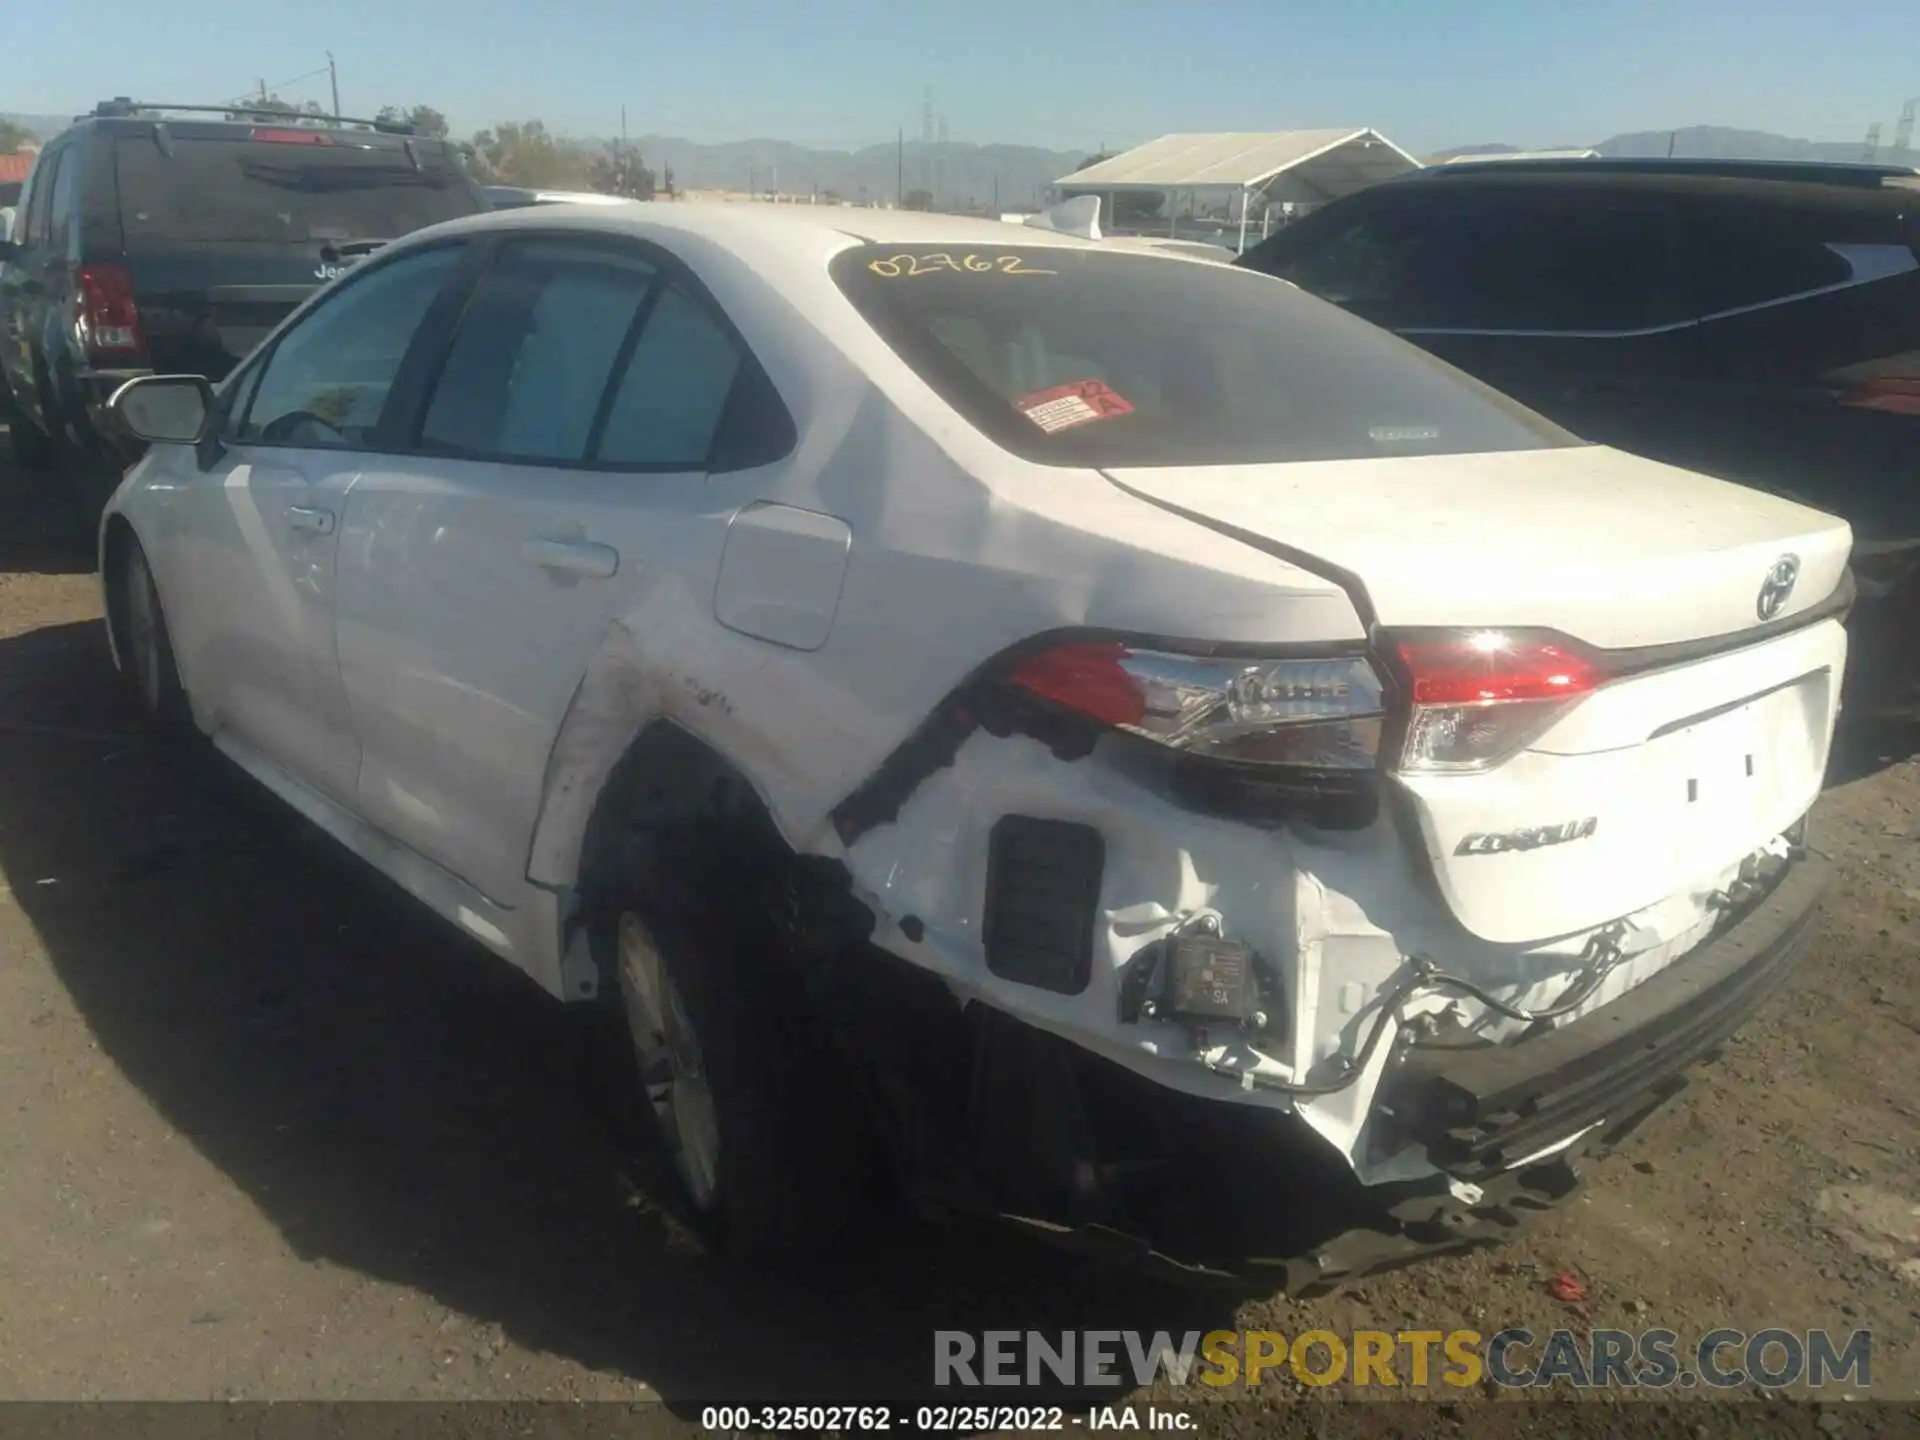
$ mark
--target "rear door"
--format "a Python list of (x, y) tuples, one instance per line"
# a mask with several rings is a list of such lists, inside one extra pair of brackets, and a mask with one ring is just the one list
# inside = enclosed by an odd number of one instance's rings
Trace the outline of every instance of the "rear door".
[(706, 485), (711, 453), (738, 381), (751, 373), (744, 348), (698, 286), (660, 251), (548, 234), (505, 241), (467, 308), (444, 364), (414, 423), (413, 454), (369, 464), (347, 497), (339, 561), (337, 643), (342, 679), (363, 750), (358, 807), (376, 824), (500, 902), (523, 885), (543, 779), (561, 719), (610, 621), (632, 609), (636, 586), (674, 584), (681, 569), (709, 587), (733, 506), (715, 504)]
[(352, 263), (355, 252), (440, 221), (482, 211), (485, 202), (439, 143), (342, 129), (213, 126), (159, 125), (114, 137), (112, 152), (124, 253), (155, 371), (222, 377), (305, 298)]

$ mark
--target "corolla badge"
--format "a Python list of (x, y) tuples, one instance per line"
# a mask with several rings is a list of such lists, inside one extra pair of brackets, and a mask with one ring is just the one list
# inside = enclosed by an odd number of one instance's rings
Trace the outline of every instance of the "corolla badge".
[(1485, 832), (1468, 834), (1459, 841), (1454, 851), (1456, 856), (1501, 854), (1528, 851), (1592, 837), (1597, 828), (1597, 817), (1587, 817), (1559, 824), (1528, 828), (1505, 832)]
[(1756, 608), (1758, 618), (1763, 622), (1773, 619), (1782, 611), (1791, 595), (1798, 577), (1800, 562), (1796, 555), (1786, 554), (1778, 558), (1770, 568), (1758, 593)]

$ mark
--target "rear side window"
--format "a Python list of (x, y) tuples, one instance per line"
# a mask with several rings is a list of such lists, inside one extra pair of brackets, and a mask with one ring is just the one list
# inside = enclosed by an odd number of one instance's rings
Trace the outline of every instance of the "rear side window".
[(44, 156), (36, 163), (27, 197), (28, 203), (22, 234), (26, 244), (43, 247), (48, 241), (51, 192), (57, 183), (59, 172), (64, 168), (69, 152), (65, 149)]
[(858, 246), (835, 257), (832, 273), (852, 302), (891, 346), (945, 401), (1008, 450), (1045, 463), (1100, 466), (1200, 465), (1512, 451), (1581, 444), (1554, 425), (1404, 341), (1266, 276), (1209, 263), (1064, 246), (946, 252)]
[(613, 398), (597, 458), (612, 464), (699, 467), (707, 462), (718, 426), (741, 367), (741, 357), (731, 337), (697, 298), (675, 283), (664, 291), (649, 318)]
[(477, 212), (483, 208), (472, 185), (439, 148), (416, 141), (417, 166), (399, 143), (384, 139), (378, 146), (327, 131), (286, 132), (321, 137), (322, 143), (173, 136), (164, 147), (148, 136), (116, 136), (113, 153), (126, 244), (222, 241), (312, 243), (395, 238), (427, 225)]
[(633, 256), (552, 242), (513, 242), (502, 248), (469, 304), (426, 415), (420, 439), (427, 448), (474, 456), (577, 463), (586, 457), (602, 399), (624, 343), (656, 278), (656, 268)]
[(46, 222), (46, 242), (55, 249), (64, 249), (70, 241), (74, 191), (79, 162), (79, 152), (70, 150), (63, 153), (53, 179)]
[(771, 461), (791, 442), (784, 409), (720, 318), (688, 284), (633, 253), (559, 241), (521, 240), (504, 245), (469, 303), (425, 416), (420, 441), (429, 450), (485, 459), (669, 471), (706, 469), (724, 422), (735, 444), (724, 463), (735, 467)]
[(1371, 202), (1317, 216), (1252, 265), (1281, 276), (1374, 321), (1398, 329), (1613, 333), (1684, 323), (1699, 314), (1677, 219), (1668, 208), (1625, 195), (1436, 188), (1369, 197)]

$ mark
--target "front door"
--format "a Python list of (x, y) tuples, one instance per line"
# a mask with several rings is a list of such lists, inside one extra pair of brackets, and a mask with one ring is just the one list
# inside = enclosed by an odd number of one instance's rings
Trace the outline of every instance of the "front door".
[(463, 247), (447, 246), (402, 256), (361, 276), (302, 318), (243, 379), (218, 461), (181, 481), (181, 493), (163, 498), (164, 509), (186, 511), (170, 529), (182, 546), (172, 570), (181, 593), (182, 666), (216, 734), (224, 730), (302, 780), (349, 804), (358, 781), (359, 749), (340, 684), (333, 640), (336, 558), (342, 512), (363, 468), (374, 460), (375, 434), (400, 365), (431, 304), (449, 282)]

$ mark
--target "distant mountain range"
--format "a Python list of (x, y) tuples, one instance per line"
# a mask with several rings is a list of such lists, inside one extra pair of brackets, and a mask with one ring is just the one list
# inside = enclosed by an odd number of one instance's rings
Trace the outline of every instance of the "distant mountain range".
[[(1436, 152), (1431, 158), (1442, 159), (1463, 155), (1505, 153), (1523, 149), (1595, 148), (1606, 158), (1662, 158), (1671, 153), (1677, 158), (1849, 162), (1865, 160), (1863, 142), (1814, 142), (1755, 131), (1713, 126), (1695, 126), (1672, 131), (1652, 131), (1618, 135), (1594, 145), (1519, 146), (1500, 144), (1467, 146)], [(1920, 166), (1920, 149), (1910, 148), (1898, 151), (1884, 144), (1874, 158), (1875, 163)]]
[[(813, 149), (769, 138), (707, 145), (679, 137), (644, 135), (635, 140), (647, 164), (657, 172), (670, 165), (680, 189), (778, 190), (794, 195), (830, 191), (847, 200), (894, 198), (898, 190), (931, 189), (942, 205), (998, 206), (1006, 210), (1034, 207), (1046, 187), (1090, 157), (1086, 151), (1008, 145), (885, 143), (850, 151)], [(1858, 161), (1864, 158), (1862, 143), (1813, 142), (1763, 132), (1712, 126), (1617, 135), (1590, 147), (1612, 157), (1660, 157), (1669, 154), (1688, 158)], [(0, 118), (14, 122), (45, 138), (70, 123), (70, 116), (0, 113)], [(1433, 152), (1432, 159), (1538, 148), (1589, 148), (1575, 143), (1545, 147), (1484, 144)], [(1882, 163), (1920, 166), (1920, 150), (1895, 151), (1888, 145), (1875, 157)], [(573, 142), (598, 147), (607, 141), (589, 137)]]
[(677, 137), (646, 135), (635, 140), (649, 168), (658, 173), (670, 165), (680, 189), (777, 190), (790, 194), (835, 193), (845, 200), (892, 199), (898, 190), (928, 189), (944, 204), (964, 204), (1011, 209), (1035, 207), (1046, 187), (1090, 157), (1086, 150), (1062, 151), (1015, 145), (978, 145), (962, 142), (926, 145), (919, 141), (868, 146), (854, 151), (817, 150), (769, 139), (705, 145)]

